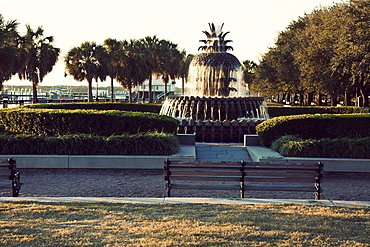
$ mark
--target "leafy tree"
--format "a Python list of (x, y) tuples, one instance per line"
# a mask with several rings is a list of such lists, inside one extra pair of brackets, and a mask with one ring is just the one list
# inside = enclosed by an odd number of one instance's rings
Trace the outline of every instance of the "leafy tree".
[(74, 77), (74, 79), (78, 81), (82, 81), (87, 80), (88, 84), (88, 101), (92, 103), (92, 81), (93, 79), (101, 76), (105, 66), (106, 62), (107, 53), (104, 47), (93, 42), (84, 42), (78, 47), (74, 47), (70, 49), (65, 58), (65, 63), (67, 72)]
[(25, 61), (25, 54), (22, 50), (18, 48), (19, 39), (19, 35), (17, 31), (18, 23), (14, 20), (6, 21), (0, 13), (0, 90), (2, 89), (3, 83), (8, 80), (19, 71), (20, 68)]
[(341, 6), (341, 17), (336, 21), (340, 21), (342, 27), (339, 32), (335, 51), (336, 55), (333, 61), (333, 69), (344, 77), (349, 77), (349, 82), (351, 86), (357, 89), (361, 97), (360, 106), (370, 107), (368, 98), (370, 94), (370, 12), (370, 0), (352, 0), (347, 4)]
[(23, 65), (18, 72), (19, 78), (28, 80), (32, 82), (33, 90), (33, 103), (38, 103), (37, 94), (37, 88), (38, 84), (42, 82), (44, 78), (48, 73), (52, 71), (53, 67), (57, 62), (60, 51), (60, 49), (53, 46), (54, 38), (51, 36), (44, 37), (44, 31), (41, 26), (34, 30), (29, 26), (31, 25), (26, 25), (27, 31), (24, 37), (22, 37), (22, 41), (21, 46), (25, 50), (26, 54), (26, 61)]
[[(255, 82), (251, 84), (249, 88), (250, 92), (254, 94), (259, 93), (269, 96), (274, 96), (284, 91), (281, 83), (278, 79), (278, 73), (274, 65), (274, 50), (270, 49), (267, 53), (263, 54), (262, 58), (259, 64), (255, 69)], [(277, 98), (278, 102), (282, 102), (280, 98)]]
[(255, 79), (255, 69), (257, 68), (257, 64), (254, 62), (250, 60), (247, 60), (243, 61), (243, 79), (244, 83), (245, 83), (249, 89), (249, 85), (251, 85), (252, 84), (254, 79)]

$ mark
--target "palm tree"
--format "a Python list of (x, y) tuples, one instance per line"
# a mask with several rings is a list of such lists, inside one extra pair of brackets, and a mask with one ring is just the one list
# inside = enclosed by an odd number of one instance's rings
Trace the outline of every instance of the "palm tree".
[(104, 41), (103, 47), (104, 46), (108, 53), (107, 70), (107, 74), (111, 79), (111, 102), (115, 101), (114, 100), (114, 88), (113, 84), (114, 80), (115, 79), (117, 74), (117, 70), (122, 60), (123, 54), (123, 42), (121, 41), (116, 40), (116, 39), (109, 38)]
[(39, 26), (36, 30), (32, 30), (31, 26), (26, 24), (27, 31), (25, 35), (22, 40), (22, 47), (26, 52), (27, 56), (27, 60), (18, 73), (20, 79), (24, 79), (28, 80), (32, 82), (33, 90), (33, 103), (38, 103), (37, 94), (37, 88), (38, 84), (42, 82), (44, 78), (48, 73), (52, 71), (53, 67), (57, 62), (60, 51), (60, 49), (53, 46), (54, 38), (51, 36), (45, 37), (43, 28)]
[(116, 79), (121, 85), (129, 91), (129, 102), (132, 102), (132, 87), (142, 84), (148, 77), (149, 73), (151, 73), (151, 68), (148, 64), (145, 56), (142, 52), (142, 45), (141, 41), (131, 40), (130, 42), (126, 41), (123, 42), (123, 53), (121, 57), (122, 59), (117, 68), (117, 75)]
[(152, 102), (152, 76), (155, 74), (160, 75), (158, 74), (159, 70), (160, 42), (160, 40), (155, 36), (152, 37), (148, 36), (138, 41), (142, 43), (142, 53), (145, 57), (146, 63), (149, 68), (150, 72), (148, 74), (148, 78), (146, 78), (150, 81), (148, 83), (149, 91), (149, 102)]
[(74, 80), (81, 81), (87, 80), (88, 84), (88, 101), (91, 102), (93, 101), (92, 96), (92, 81), (94, 78), (101, 77), (103, 68), (107, 57), (107, 53), (103, 46), (98, 45), (94, 42), (84, 42), (78, 47), (74, 47), (70, 49), (65, 58), (66, 71), (76, 79)]
[(186, 94), (185, 93), (185, 83), (187, 80), (189, 69), (190, 64), (195, 55), (191, 54), (186, 55), (186, 52), (184, 51), (182, 51), (183, 60), (181, 61), (179, 69), (180, 71), (180, 76), (182, 80), (182, 95)]
[(17, 32), (18, 23), (14, 20), (9, 21), (5, 21), (2, 15), (0, 13), (0, 90), (2, 90), (3, 82), (9, 80), (17, 72), (19, 68), (22, 63), (22, 54), (24, 55), (18, 47), (19, 36)]
[(167, 85), (170, 78), (173, 81), (181, 76), (180, 65), (184, 58), (184, 53), (179, 51), (176, 44), (166, 40), (161, 40), (160, 43), (160, 48), (159, 59), (160, 63), (159, 67), (159, 71), (162, 75), (162, 80), (165, 85), (164, 95), (167, 96)]

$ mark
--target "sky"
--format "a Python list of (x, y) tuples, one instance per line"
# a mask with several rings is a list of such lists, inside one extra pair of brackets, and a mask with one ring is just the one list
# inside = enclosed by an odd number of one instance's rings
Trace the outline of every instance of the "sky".
[[(19, 24), (18, 32), (24, 35), (26, 23), (35, 29), (39, 26), (43, 27), (45, 36), (54, 36), (56, 47), (61, 48), (60, 58), (54, 68), (39, 85), (87, 85), (87, 82), (80, 83), (73, 80), (71, 76), (64, 77), (64, 69), (63, 58), (70, 49), (86, 41), (94, 41), (101, 45), (106, 38), (114, 38), (120, 40), (138, 39), (155, 35), (160, 39), (165, 39), (177, 44), (180, 49), (185, 49), (188, 54), (198, 54), (198, 47), (203, 44), (198, 41), (207, 37), (201, 32), (209, 30), (208, 23), (224, 24), (223, 32), (230, 31), (226, 38), (234, 41), (230, 44), (234, 49), (233, 53), (240, 61), (251, 60), (258, 63), (260, 57), (272, 46), (279, 32), (284, 31), (291, 22), (321, 6), (330, 6), (342, 0), (197, 0), (64, 0), (60, 1), (40, 0), (20, 0), (16, 1), (0, 0), (0, 12), (6, 20), (16, 20)], [(16, 75), (3, 85), (32, 85), (27, 81), (19, 81)]]

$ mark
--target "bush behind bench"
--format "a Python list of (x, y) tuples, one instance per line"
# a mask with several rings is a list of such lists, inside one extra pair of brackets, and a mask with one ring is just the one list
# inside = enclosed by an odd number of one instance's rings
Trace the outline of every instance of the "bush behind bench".
[(356, 139), (346, 138), (339, 138), (333, 139), (325, 138), (317, 140), (312, 139), (304, 140), (296, 136), (289, 135), (278, 138), (274, 141), (271, 146), (272, 149), (278, 152), (282, 155), (288, 157), (299, 157), (332, 158), (347, 158), (370, 159), (370, 137), (360, 138)]
[(33, 155), (170, 155), (178, 152), (180, 150), (178, 139), (175, 135), (164, 133), (152, 132), (150, 133), (143, 133), (131, 135), (110, 136), (108, 137), (81, 134), (77, 135), (53, 136), (42, 136), (22, 134), (20, 135), (0, 135), (0, 155), (22, 154)]
[(112, 110), (108, 111), (100, 110), (72, 110), (50, 109), (39, 109), (19, 108), (13, 108), (0, 110), (0, 127), (9, 132), (21, 134), (48, 135), (61, 135), (83, 133), (103, 136), (120, 135), (126, 133), (134, 134), (142, 132), (155, 131), (170, 133), (176, 133), (178, 122), (179, 121), (171, 117), (152, 113), (130, 112)]
[(270, 147), (273, 141), (282, 136), (287, 135), (295, 135), (303, 139), (314, 139), (331, 138), (333, 139), (342, 137), (357, 138), (366, 137), (370, 136), (370, 114), (334, 114), (314, 115), (308, 114), (306, 115), (298, 115), (277, 117), (263, 122), (256, 126), (256, 130), (259, 137), (260, 141), (263, 146)]
[(122, 111), (141, 112), (159, 113), (162, 105), (156, 104), (151, 104), (129, 103), (97, 103), (46, 103), (34, 104), (22, 106), (23, 108), (42, 109), (60, 109), (73, 110), (77, 109), (94, 110), (118, 110)]
[(366, 113), (370, 113), (370, 111), (368, 107), (364, 107), (342, 106), (338, 106), (340, 107), (334, 106), (294, 106), (290, 107), (276, 106), (268, 106), (268, 112), (270, 117), (285, 116), (293, 115), (312, 114), (347, 114)]

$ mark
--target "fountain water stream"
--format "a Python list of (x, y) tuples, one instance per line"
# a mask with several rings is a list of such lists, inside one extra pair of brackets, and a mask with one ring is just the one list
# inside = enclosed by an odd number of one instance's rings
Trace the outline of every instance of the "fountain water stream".
[(202, 31), (207, 35), (207, 40), (199, 40), (205, 44), (198, 49), (204, 51), (194, 57), (189, 67), (188, 81), (186, 91), (186, 96), (171, 96), (167, 97), (162, 107), (160, 114), (171, 116), (181, 120), (178, 133), (196, 133), (196, 141), (242, 142), (244, 134), (255, 133), (254, 126), (260, 122), (269, 118), (266, 105), (264, 101), (263, 97), (256, 97), (246, 96), (247, 91), (242, 80), (242, 65), (236, 57), (227, 51), (234, 49), (227, 44), (232, 40), (225, 40), (225, 36), (230, 32), (222, 32), (223, 25), (209, 24), (210, 32)]

